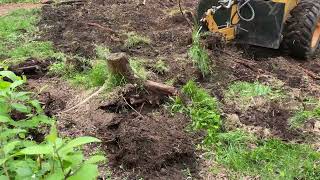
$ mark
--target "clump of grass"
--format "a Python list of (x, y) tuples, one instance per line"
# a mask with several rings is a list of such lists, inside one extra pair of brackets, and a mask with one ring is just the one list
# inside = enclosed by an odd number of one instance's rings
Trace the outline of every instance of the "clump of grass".
[(109, 48), (102, 45), (96, 45), (96, 49), (95, 47), (97, 59), (103, 60), (107, 59), (110, 54), (111, 53)]
[(231, 84), (228, 89), (225, 93), (225, 97), (227, 102), (233, 102), (237, 104), (242, 108), (245, 109), (252, 104), (255, 99), (255, 98), (260, 97), (264, 98), (266, 100), (272, 100), (283, 96), (279, 91), (273, 90), (270, 86), (264, 85), (258, 82), (251, 83), (247, 82), (236, 82), (232, 84)]
[(106, 63), (103, 61), (98, 61), (93, 64), (92, 69), (89, 70), (85, 72), (80, 73), (76, 73), (73, 78), (72, 76), (71, 82), (75, 85), (82, 85), (87, 88), (101, 86), (104, 84), (108, 77), (108, 72)]
[(320, 102), (316, 102), (318, 103), (310, 110), (301, 110), (296, 113), (295, 114), (292, 118), (289, 119), (289, 124), (291, 128), (300, 128), (302, 125), (311, 120), (320, 120)]
[(151, 43), (151, 39), (145, 36), (140, 35), (134, 32), (131, 32), (127, 34), (127, 39), (125, 41), (125, 47), (128, 48), (133, 48), (139, 45), (145, 44), (149, 44)]
[(189, 81), (182, 89), (183, 94), (189, 98), (190, 98), (191, 102), (187, 104), (179, 97), (176, 97), (171, 107), (172, 112), (182, 112), (188, 114), (191, 118), (192, 121), (191, 125), (192, 129), (197, 131), (202, 130), (206, 131), (206, 136), (204, 140), (204, 145), (211, 145), (215, 141), (215, 137), (220, 130), (222, 122), (221, 121), (220, 114), (218, 108), (218, 103), (216, 99), (208, 94), (204, 89), (198, 87), (195, 82)]
[[(259, 176), (263, 179), (314, 179), (314, 177), (319, 177), (320, 173), (320, 165), (319, 163), (320, 153), (315, 151), (306, 145), (285, 143), (279, 140), (274, 140), (258, 141), (252, 136), (240, 131), (233, 132), (223, 133), (217, 136), (217, 142), (215, 145), (215, 157), (217, 162), (222, 164), (229, 168), (230, 170), (243, 176), (250, 175), (255, 176)], [(252, 146), (257, 146), (253, 148)]]
[(206, 49), (202, 47), (200, 40), (201, 36), (197, 31), (194, 31), (193, 34), (193, 43), (190, 49), (189, 50), (188, 55), (190, 56), (194, 63), (202, 73), (203, 75), (204, 76), (209, 75), (211, 72), (211, 64), (210, 59), (208, 53)]
[(53, 46), (51, 42), (36, 41), (35, 38), (36, 34), (38, 31), (36, 25), (39, 20), (39, 14), (40, 14), (38, 9), (28, 10), (22, 10), (17, 10), (6, 16), (0, 17), (0, 38), (1, 36), (0, 45), (0, 60), (4, 64), (9, 65), (13, 64), (18, 63), (32, 57), (39, 59), (45, 59), (56, 55)]
[(134, 75), (143, 80), (146, 80), (148, 76), (148, 74), (147, 70), (146, 70), (144, 65), (145, 63), (145, 61), (137, 58), (131, 58), (129, 61), (130, 66), (134, 74)]
[(159, 60), (154, 64), (153, 68), (157, 73), (162, 74), (163, 74), (169, 71), (169, 69), (164, 61), (160, 59), (161, 60)]

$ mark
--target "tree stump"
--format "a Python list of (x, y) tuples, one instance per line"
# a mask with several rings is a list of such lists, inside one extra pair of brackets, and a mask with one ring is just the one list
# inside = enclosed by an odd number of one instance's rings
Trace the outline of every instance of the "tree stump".
[(107, 61), (108, 67), (111, 72), (111, 73), (118, 74), (122, 75), (125, 78), (130, 82), (134, 84), (136, 83), (140, 83), (142, 85), (148, 90), (160, 95), (169, 95), (167, 96), (177, 95), (178, 91), (175, 87), (170, 86), (160, 83), (148, 80), (144, 81), (141, 81), (141, 80), (134, 77), (134, 74), (130, 66), (128, 56), (124, 53), (113, 53), (108, 57)]
[(133, 72), (129, 64), (129, 61), (127, 55), (124, 53), (113, 53), (108, 56), (107, 63), (109, 70), (114, 74), (121, 75), (127, 79), (129, 81), (133, 81), (135, 80)]

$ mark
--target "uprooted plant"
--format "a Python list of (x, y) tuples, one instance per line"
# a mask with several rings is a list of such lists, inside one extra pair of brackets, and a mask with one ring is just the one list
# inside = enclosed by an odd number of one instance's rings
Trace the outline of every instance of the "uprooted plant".
[[(26, 82), (26, 78), (22, 78), (9, 71), (1, 71), (0, 74), (0, 147), (0, 179), (71, 179), (95, 179), (98, 175), (98, 162), (106, 160), (103, 155), (95, 155), (86, 159), (80, 147), (88, 143), (99, 142), (101, 141), (92, 137), (81, 137), (71, 140), (60, 138), (57, 131), (54, 120), (45, 115), (40, 103), (38, 101), (31, 98), (31, 93), (20, 91), (22, 85)], [(42, 142), (36, 142), (33, 137), (32, 130), (38, 129), (43, 126), (50, 127), (50, 132)]]

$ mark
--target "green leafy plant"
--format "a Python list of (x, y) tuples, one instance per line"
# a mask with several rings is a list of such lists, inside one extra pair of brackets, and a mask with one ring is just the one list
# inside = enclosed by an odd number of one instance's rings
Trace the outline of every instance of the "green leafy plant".
[[(98, 175), (97, 163), (105, 160), (104, 156), (98, 155), (91, 156), (86, 159), (81, 150), (81, 146), (94, 142), (101, 142), (97, 139), (92, 137), (81, 137), (71, 140), (63, 139), (58, 137), (58, 133), (53, 119), (46, 116), (39, 102), (31, 98), (31, 93), (20, 91), (20, 87), (26, 82), (26, 78), (17, 76), (13, 72), (7, 71), (0, 71), (0, 179), (71, 179), (95, 179)], [(51, 130), (44, 142), (37, 142), (33, 140), (32, 129), (37, 130), (42, 126), (51, 126)]]
[(192, 130), (203, 130), (206, 132), (206, 136), (204, 140), (204, 144), (210, 146), (215, 141), (215, 137), (220, 130), (222, 124), (218, 107), (218, 103), (216, 99), (208, 94), (204, 89), (198, 87), (193, 81), (189, 81), (184, 87), (183, 85), (182, 91), (185, 96), (191, 100), (187, 105), (180, 97), (176, 97), (170, 108), (173, 113), (180, 112), (185, 113), (190, 116), (192, 121), (191, 126)]
[(128, 48), (133, 48), (139, 45), (148, 44), (152, 43), (151, 42), (150, 38), (146, 37), (147, 36), (138, 35), (138, 34), (134, 32), (129, 32), (131, 33), (127, 33), (127, 39), (125, 41), (125, 47)]
[(193, 43), (190, 49), (189, 50), (188, 55), (190, 56), (194, 63), (202, 73), (204, 77), (205, 76), (210, 74), (212, 70), (211, 68), (211, 64), (209, 56), (207, 50), (203, 47), (202, 46), (200, 40), (201, 36), (196, 29), (193, 33)]

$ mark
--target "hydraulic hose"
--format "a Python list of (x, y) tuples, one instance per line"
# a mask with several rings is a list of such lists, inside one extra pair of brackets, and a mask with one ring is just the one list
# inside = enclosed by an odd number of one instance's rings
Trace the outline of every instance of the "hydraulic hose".
[[(237, 13), (240, 19), (248, 22), (252, 21), (255, 17), (255, 11), (251, 4), (250, 3), (251, 0), (246, 0), (243, 4), (239, 4), (238, 8)], [(250, 9), (252, 13), (252, 16), (250, 18), (246, 18), (242, 16), (240, 11), (246, 4)]]

